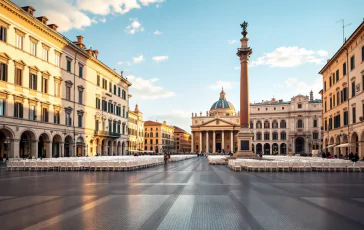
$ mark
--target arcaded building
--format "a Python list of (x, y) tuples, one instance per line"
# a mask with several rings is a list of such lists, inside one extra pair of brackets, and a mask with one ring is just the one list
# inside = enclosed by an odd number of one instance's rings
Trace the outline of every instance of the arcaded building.
[(127, 129), (128, 89), (131, 85), (121, 74), (116, 72), (99, 60), (100, 52), (87, 47), (82, 36), (78, 36), (76, 41), (72, 42), (57, 31), (57, 25), (48, 23), (48, 19), (42, 15), (36, 16), (36, 9), (29, 6), (20, 7), (10, 1), (0, 1), (0, 152), (0, 156), (4, 157), (4, 142), (7, 137), (10, 141), (9, 157), (57, 157), (105, 155), (123, 155), (127, 149)]
[(324, 146), (326, 150), (337, 155), (353, 152), (359, 154), (360, 158), (364, 157), (364, 125), (363, 121), (364, 113), (364, 21), (359, 26), (334, 55), (319, 72), (323, 77), (323, 108)]
[[(250, 126), (251, 130), (254, 134), (253, 141), (253, 149), (255, 153), (272, 154), (303, 153), (310, 153), (321, 148), (321, 124), (322, 108), (320, 99), (314, 100), (312, 90), (309, 96), (299, 95), (292, 97), (290, 101), (275, 100), (263, 101), (259, 103), (250, 104)], [(227, 101), (225, 92), (222, 90), (218, 101), (214, 102), (207, 113), (192, 113), (192, 152), (206, 152), (210, 153), (223, 152), (237, 152), (237, 137), (240, 127), (239, 112), (236, 111), (232, 103)]]

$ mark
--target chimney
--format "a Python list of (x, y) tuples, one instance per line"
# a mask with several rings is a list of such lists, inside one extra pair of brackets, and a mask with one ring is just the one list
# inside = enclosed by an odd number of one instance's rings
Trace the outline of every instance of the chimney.
[(91, 56), (93, 55), (93, 53), (92, 48), (89, 49), (85, 51)]
[(44, 16), (39, 16), (41, 17), (37, 17), (38, 20), (42, 22), (42, 23), (46, 25), (46, 24), (48, 20), (49, 19)]
[(163, 120), (163, 125), (167, 125), (165, 120), (164, 122)]
[(93, 52), (93, 56), (97, 59), (98, 58), (98, 54), (99, 54), (98, 50), (94, 50)]
[(313, 101), (314, 97), (313, 99), (313, 91), (311, 89), (310, 94), (310, 101)]
[(57, 31), (58, 26), (55, 24), (49, 24), (48, 27), (49, 27), (55, 31)]
[(32, 6), (24, 6), (26, 7), (21, 7), (22, 9), (32, 16), (35, 16), (32, 14), (36, 11), (35, 10)]
[(120, 75), (123, 79), (124, 77), (123, 76), (123, 72), (122, 70)]
[(83, 36), (79, 36), (81, 35), (77, 36), (76, 35), (77, 41), (73, 42), (73, 43), (83, 49), (85, 49), (85, 45), (83, 43)]

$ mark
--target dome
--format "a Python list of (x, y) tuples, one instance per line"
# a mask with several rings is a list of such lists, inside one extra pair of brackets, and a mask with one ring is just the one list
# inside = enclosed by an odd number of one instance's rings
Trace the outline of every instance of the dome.
[(222, 89), (219, 100), (214, 103), (213, 104), (210, 109), (211, 110), (220, 109), (218, 110), (223, 109), (231, 110), (235, 112), (235, 109), (232, 103), (226, 100), (226, 94), (223, 89)]

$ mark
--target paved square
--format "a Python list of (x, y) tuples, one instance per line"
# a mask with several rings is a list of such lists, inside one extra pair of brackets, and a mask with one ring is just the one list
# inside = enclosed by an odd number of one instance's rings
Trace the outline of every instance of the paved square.
[(20, 171), (10, 172), (0, 169), (0, 229), (123, 229), (189, 229), (193, 230), (202, 229), (364, 229), (364, 173), (350, 173), (342, 172), (336, 173), (308, 172), (286, 173), (280, 172), (266, 173), (232, 172), (224, 165), (209, 166), (205, 157), (131, 172), (26, 172)]

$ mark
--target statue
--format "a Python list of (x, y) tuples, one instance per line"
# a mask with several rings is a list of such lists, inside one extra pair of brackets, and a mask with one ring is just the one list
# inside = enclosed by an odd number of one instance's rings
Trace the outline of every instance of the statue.
[(192, 111), (192, 118), (194, 114)]
[(244, 36), (244, 39), (248, 33), (247, 30), (248, 23), (245, 21), (241, 24), (240, 25), (243, 30), (241, 34)]

